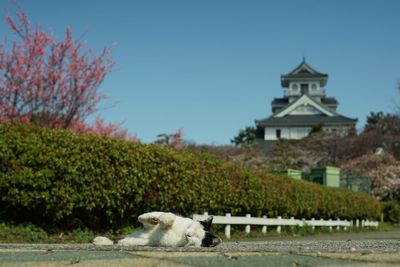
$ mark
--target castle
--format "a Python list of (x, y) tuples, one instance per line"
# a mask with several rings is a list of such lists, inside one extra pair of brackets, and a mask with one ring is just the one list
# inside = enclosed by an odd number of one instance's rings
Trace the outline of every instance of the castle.
[(271, 104), (272, 108), (272, 115), (256, 121), (256, 125), (258, 130), (260, 139), (266, 143), (272, 144), (282, 138), (290, 140), (297, 139), (301, 139), (308, 136), (312, 130), (318, 128), (327, 132), (334, 132), (343, 136), (355, 129), (357, 119), (350, 118), (342, 115), (337, 112), (338, 101), (335, 98), (326, 96), (325, 88), (328, 79), (328, 75), (317, 71), (310, 66), (303, 57), (303, 61), (293, 70), (287, 74), (281, 76), (281, 85), (284, 91), (283, 97), (274, 99)]

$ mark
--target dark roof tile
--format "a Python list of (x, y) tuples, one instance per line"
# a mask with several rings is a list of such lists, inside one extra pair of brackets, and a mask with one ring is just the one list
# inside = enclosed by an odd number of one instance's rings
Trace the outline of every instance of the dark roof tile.
[(289, 115), (282, 117), (277, 117), (271, 116), (267, 118), (260, 120), (256, 121), (256, 124), (259, 126), (306, 126), (322, 124), (326, 125), (347, 124), (356, 124), (357, 120), (340, 115), (336, 116), (316, 115)]

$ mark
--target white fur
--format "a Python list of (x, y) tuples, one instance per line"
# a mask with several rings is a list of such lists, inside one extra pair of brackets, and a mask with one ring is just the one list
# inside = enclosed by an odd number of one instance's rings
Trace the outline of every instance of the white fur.
[(93, 245), (94, 244), (98, 246), (104, 246), (113, 245), (113, 241), (112, 241), (109, 239), (108, 238), (99, 236), (100, 237), (96, 237), (93, 241)]
[[(144, 229), (134, 232), (118, 242), (118, 245), (125, 246), (170, 246), (174, 247), (191, 246), (200, 247), (205, 234), (203, 227), (200, 223), (189, 218), (184, 218), (168, 212), (167, 213), (161, 212), (151, 212), (140, 215), (138, 219), (143, 225)], [(110, 244), (102, 239), (101, 242), (93, 242), (97, 245), (102, 245), (102, 243)]]

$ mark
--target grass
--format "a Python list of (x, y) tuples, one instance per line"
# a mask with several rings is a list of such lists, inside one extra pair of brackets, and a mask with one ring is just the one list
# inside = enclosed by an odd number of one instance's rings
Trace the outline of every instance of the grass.
[(275, 239), (305, 237), (311, 236), (326, 235), (333, 235), (341, 233), (385, 232), (392, 231), (400, 231), (400, 226), (386, 223), (383, 223), (377, 230), (373, 227), (365, 228), (349, 228), (345, 231), (342, 227), (338, 230), (334, 228), (330, 231), (329, 227), (316, 227), (313, 232), (312, 227), (301, 227), (297, 226), (293, 227), (287, 226), (283, 226), (280, 234), (276, 232), (276, 227), (268, 227), (267, 234), (263, 234), (261, 231), (261, 227), (252, 226), (250, 234), (244, 233), (244, 226), (237, 226), (231, 228), (231, 238), (226, 240), (224, 233), (223, 226), (216, 226), (216, 233), (225, 241), (252, 241), (271, 240)]
[(26, 224), (16, 225), (12, 224), (0, 223), (0, 242), (5, 243), (71, 243), (81, 243), (90, 242), (96, 236), (92, 231), (79, 229), (66, 233), (60, 231), (58, 232), (47, 232), (43, 230), (43, 229), (32, 224)]
[(4, 223), (0, 223), (0, 243), (88, 243), (92, 242), (95, 237), (100, 235), (108, 237), (112, 239), (118, 239), (134, 231), (134, 227), (127, 227), (113, 232), (97, 233), (87, 229), (76, 229), (69, 231), (64, 231), (56, 229), (47, 232), (41, 228), (32, 224), (21, 224), (17, 225), (12, 223)]
[[(67, 232), (58, 230), (54, 230), (47, 232), (41, 228), (32, 224), (23, 224), (17, 225), (10, 223), (0, 223), (0, 243), (90, 243), (97, 236), (105, 236), (117, 240), (134, 231), (134, 228), (130, 227), (124, 228), (114, 232), (97, 233), (87, 229), (77, 229)], [(261, 234), (261, 227), (252, 226), (250, 234), (244, 233), (244, 227), (238, 226), (231, 228), (231, 241), (248, 240), (246, 241), (259, 240), (264, 240), (282, 238), (289, 238), (307, 236), (313, 236), (323, 234), (348, 233), (379, 231), (391, 231), (400, 230), (399, 226), (383, 223), (378, 230), (370, 228), (352, 228), (347, 230), (341, 229), (330, 232), (328, 227), (317, 227), (314, 232), (311, 227), (282, 227), (282, 231), (279, 235), (276, 231), (276, 227), (268, 227), (267, 234)], [(215, 225), (216, 232), (223, 240), (227, 240), (224, 235), (224, 227), (220, 225)]]

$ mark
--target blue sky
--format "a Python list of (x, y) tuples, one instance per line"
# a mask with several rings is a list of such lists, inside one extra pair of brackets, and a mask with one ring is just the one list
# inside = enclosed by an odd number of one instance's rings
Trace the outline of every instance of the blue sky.
[[(63, 36), (66, 26), (71, 26), (76, 38), (88, 31), (83, 40), (96, 51), (115, 45), (112, 56), (116, 63), (116, 70), (109, 75), (99, 89), (110, 98), (101, 105), (105, 108), (97, 114), (111, 122), (125, 122), (121, 125), (144, 142), (153, 142), (159, 133), (171, 133), (182, 127), (185, 139), (201, 144), (227, 144), (244, 126), (254, 126), (254, 120), (271, 115), (270, 103), (275, 98), (284, 95), (280, 83), (280, 75), (289, 72), (299, 64), (304, 56), (311, 66), (321, 72), (329, 74), (326, 93), (339, 101), (338, 112), (346, 116), (359, 119), (357, 127), (362, 129), (367, 115), (372, 111), (394, 112), (394, 101), (400, 100), (400, 95), (396, 89), (400, 74), (400, 1), (392, 0), (379, 1), (355, 0), (302, 0), (259, 1), (253, 0), (149, 0), (143, 1), (120, 0), (18, 0), (20, 4), (33, 22), (41, 25), (59, 37)], [(2, 13), (16, 11), (11, 0), (0, 0)], [(4, 21), (0, 25), (0, 37), (14, 38)]]

